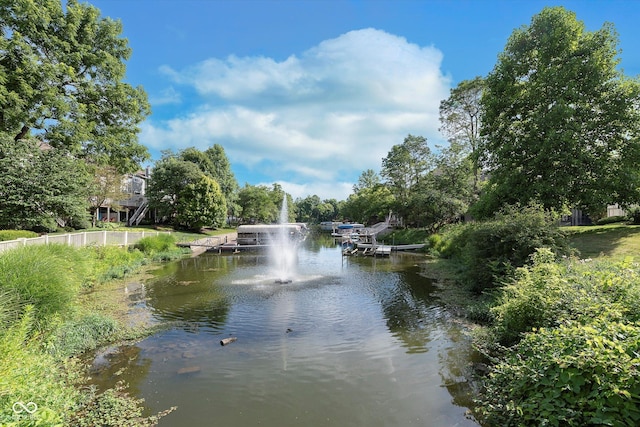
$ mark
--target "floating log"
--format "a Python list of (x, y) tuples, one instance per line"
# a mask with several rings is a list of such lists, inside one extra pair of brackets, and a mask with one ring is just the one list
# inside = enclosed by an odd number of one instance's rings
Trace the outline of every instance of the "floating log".
[(187, 367), (179, 369), (177, 372), (180, 376), (181, 375), (198, 372), (202, 369), (198, 366), (189, 366), (191, 367)]
[(225, 338), (221, 340), (220, 341), (220, 345), (223, 346), (227, 345), (236, 341), (237, 339), (237, 337), (228, 337), (230, 338)]

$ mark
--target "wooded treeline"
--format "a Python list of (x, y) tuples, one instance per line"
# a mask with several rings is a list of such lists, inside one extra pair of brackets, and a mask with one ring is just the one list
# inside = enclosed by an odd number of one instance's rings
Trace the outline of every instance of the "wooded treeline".
[[(515, 29), (492, 71), (486, 76), (460, 82), (440, 104), (440, 130), (449, 143), (434, 147), (422, 136), (409, 134), (390, 149), (377, 171), (370, 169), (363, 171), (347, 200), (322, 200), (316, 194), (290, 201), (290, 220), (317, 222), (341, 219), (369, 223), (381, 220), (393, 211), (408, 225), (435, 231), (464, 217), (488, 218), (505, 206), (537, 204), (560, 213), (578, 207), (596, 219), (604, 214), (607, 203), (630, 207), (640, 201), (640, 147), (638, 143), (640, 87), (638, 78), (625, 76), (619, 65), (618, 39), (612, 23), (590, 32), (573, 13), (561, 7), (547, 7), (532, 18), (530, 25)], [(119, 22), (102, 17), (96, 7), (71, 0), (64, 9), (58, 0), (2, 0), (0, 7), (0, 163), (0, 227), (48, 231), (60, 226), (84, 228), (101, 205), (117, 209), (124, 175), (139, 170), (150, 154), (137, 140), (140, 124), (150, 112), (145, 90), (123, 82), (126, 61), (132, 53)], [(203, 150), (188, 148), (176, 153), (165, 152), (153, 167), (147, 195), (157, 219), (181, 228), (219, 227), (226, 222), (275, 222), (283, 191), (281, 185), (238, 185), (221, 142)]]

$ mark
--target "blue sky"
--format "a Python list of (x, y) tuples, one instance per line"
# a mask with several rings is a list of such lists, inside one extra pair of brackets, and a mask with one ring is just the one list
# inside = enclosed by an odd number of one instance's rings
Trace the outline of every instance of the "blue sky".
[(455, 1), (369, 0), (92, 0), (105, 16), (120, 20), (133, 53), (127, 64), (127, 82), (145, 87), (153, 113), (142, 125), (140, 140), (157, 160), (162, 150), (195, 147), (202, 150), (216, 143), (224, 147), (240, 186), (279, 183), (295, 198), (316, 194), (322, 198), (346, 199), (361, 173), (368, 168), (379, 172), (382, 160), (393, 145), (402, 143), (408, 134), (425, 136), (432, 148), (446, 143), (438, 131), (438, 105), (458, 82), (490, 73), (512, 30), (528, 23), (543, 7), (561, 5), (576, 13), (590, 31), (599, 29), (605, 21), (613, 23), (620, 37), (621, 66), (628, 77), (640, 75), (639, 25), (640, 1)]

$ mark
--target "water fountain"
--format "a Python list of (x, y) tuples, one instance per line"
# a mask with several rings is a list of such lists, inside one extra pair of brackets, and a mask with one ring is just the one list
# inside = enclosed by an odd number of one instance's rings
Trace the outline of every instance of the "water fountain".
[(279, 225), (277, 233), (274, 235), (269, 254), (273, 273), (276, 278), (275, 282), (283, 284), (291, 283), (295, 275), (296, 251), (297, 242), (291, 239), (288, 228), (286, 226), (288, 222), (288, 204), (286, 195), (285, 193), (279, 217)]

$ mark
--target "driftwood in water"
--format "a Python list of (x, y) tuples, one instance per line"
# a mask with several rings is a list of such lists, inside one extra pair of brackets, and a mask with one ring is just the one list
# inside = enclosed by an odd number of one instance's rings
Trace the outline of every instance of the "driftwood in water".
[(201, 368), (198, 366), (188, 366), (190, 367), (185, 367), (178, 370), (177, 373), (180, 375), (188, 374), (193, 373), (200, 372)]
[(237, 337), (228, 337), (230, 338), (225, 338), (221, 340), (220, 341), (220, 345), (223, 346), (224, 346), (231, 343), (236, 341), (237, 339)]

